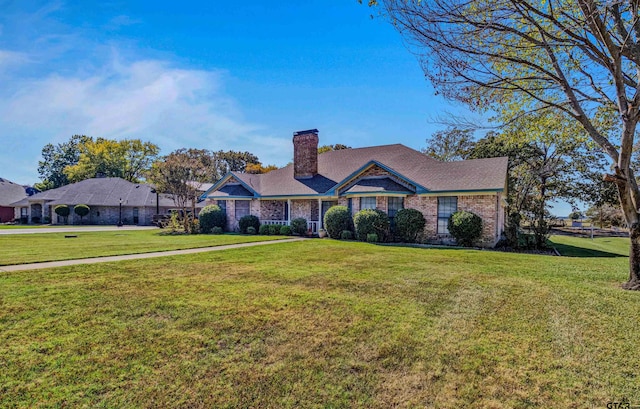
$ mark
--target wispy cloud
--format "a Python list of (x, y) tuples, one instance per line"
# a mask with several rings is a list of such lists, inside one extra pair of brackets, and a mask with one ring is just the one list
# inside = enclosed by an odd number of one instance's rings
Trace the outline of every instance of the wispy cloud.
[(0, 131), (10, 129), (14, 130), (8, 138), (20, 138), (24, 135), (32, 135), (30, 144), (40, 148), (47, 143), (65, 141), (74, 133), (118, 139), (125, 138), (139, 138), (157, 143), (165, 154), (182, 147), (193, 147), (217, 150), (248, 150), (256, 154), (265, 162), (287, 163), (291, 155), (289, 138), (269, 134), (268, 130), (243, 118), (241, 110), (233, 99), (221, 91), (225, 75), (223, 71), (210, 71), (176, 68), (167, 62), (150, 60), (127, 63), (114, 59), (109, 65), (90, 75), (65, 76), (52, 74), (42, 79), (23, 80), (12, 95), (0, 95)]

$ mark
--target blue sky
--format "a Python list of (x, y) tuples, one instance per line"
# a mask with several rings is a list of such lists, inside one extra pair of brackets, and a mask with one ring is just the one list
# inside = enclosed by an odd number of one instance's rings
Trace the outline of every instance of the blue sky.
[(182, 147), (251, 151), (266, 164), (284, 165), (292, 159), (292, 132), (313, 128), (320, 130), (320, 144), (343, 143), (354, 147), (399, 143), (418, 149), (425, 147), (425, 139), (444, 126), (433, 123), (441, 115), (466, 113), (464, 109), (435, 95), (416, 59), (405, 47), (400, 36), (385, 19), (370, 17), (375, 11), (353, 0), (309, 0), (301, 2), (270, 2), (247, 0), (241, 2), (109, 1), (64, 1), (0, 0), (0, 139), (0, 176), (18, 183), (32, 184), (38, 181), (37, 166), (44, 144), (64, 142), (74, 133), (115, 139), (138, 138), (159, 144), (162, 155)]

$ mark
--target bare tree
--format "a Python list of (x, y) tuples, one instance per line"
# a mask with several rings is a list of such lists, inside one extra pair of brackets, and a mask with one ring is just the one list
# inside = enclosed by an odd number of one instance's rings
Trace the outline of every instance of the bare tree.
[(381, 0), (368, 3), (379, 3), (392, 22), (419, 54), (427, 77), (433, 82), (435, 89), (446, 97), (460, 101), (480, 110), (491, 109), (504, 114), (507, 119), (535, 112), (553, 110), (575, 120), (610, 158), (615, 172), (606, 178), (616, 184), (621, 207), (630, 229), (630, 275), (623, 288), (640, 290), (640, 193), (631, 165), (636, 129), (640, 116), (640, 3), (636, 0), (601, 1), (595, 0), (550, 0), (544, 1), (518, 0)]

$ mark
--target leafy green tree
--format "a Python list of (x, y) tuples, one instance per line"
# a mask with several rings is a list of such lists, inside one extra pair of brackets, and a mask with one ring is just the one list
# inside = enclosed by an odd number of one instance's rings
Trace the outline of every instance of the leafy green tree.
[(491, 110), (511, 119), (548, 110), (564, 115), (579, 125), (610, 159), (615, 168), (606, 179), (616, 185), (621, 208), (630, 230), (630, 260), (629, 278), (622, 288), (640, 291), (640, 193), (632, 165), (633, 150), (640, 113), (640, 32), (637, 25), (640, 18), (640, 8), (635, 0), (606, 1), (582, 0), (575, 2), (556, 0), (533, 2), (522, 0), (442, 0), (432, 1), (410, 0), (371, 0), (370, 5), (379, 4), (397, 29), (404, 34), (424, 65), (424, 72), (438, 92), (448, 98), (460, 101), (478, 110)]
[(108, 177), (119, 177), (132, 182), (139, 182), (144, 176), (156, 159), (159, 152), (159, 147), (151, 142), (143, 142), (138, 139), (125, 139), (120, 141), (98, 138), (95, 141), (91, 139), (79, 144), (80, 155), (76, 164), (68, 166), (64, 169), (64, 173), (72, 183), (102, 175)]
[(213, 181), (216, 173), (213, 156), (210, 151), (202, 149), (186, 149), (182, 148), (175, 151), (155, 162), (147, 178), (153, 183), (157, 191), (171, 195), (176, 206), (181, 210), (183, 223), (185, 231), (189, 230), (190, 217), (187, 217), (187, 208), (191, 207), (191, 215), (195, 214), (195, 205), (202, 190), (202, 184)]
[(319, 154), (331, 151), (342, 150), (347, 149), (351, 149), (351, 147), (343, 144), (337, 144), (333, 145), (324, 145), (319, 147), (318, 150), (318, 154)]
[(221, 150), (210, 154), (213, 160), (214, 179), (209, 182), (215, 182), (231, 171), (241, 172), (245, 172), (248, 165), (255, 164), (261, 164), (257, 156), (249, 152), (229, 151), (223, 151)]
[(42, 160), (38, 162), (38, 172), (42, 182), (35, 185), (36, 188), (42, 191), (57, 188), (71, 183), (64, 171), (65, 168), (77, 164), (80, 157), (80, 145), (90, 141), (90, 137), (82, 135), (73, 135), (69, 141), (55, 145), (51, 143), (44, 146), (42, 150)]
[(449, 128), (435, 132), (427, 141), (427, 148), (422, 150), (425, 154), (441, 161), (453, 161), (465, 159), (471, 152), (475, 144), (473, 138), (474, 129), (462, 129), (454, 127)]

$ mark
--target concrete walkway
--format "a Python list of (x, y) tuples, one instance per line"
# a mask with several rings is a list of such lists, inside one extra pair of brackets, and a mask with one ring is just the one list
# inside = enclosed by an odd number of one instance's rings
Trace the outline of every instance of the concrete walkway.
[(124, 255), (67, 260), (6, 266), (0, 266), (0, 272), (8, 272), (23, 271), (86, 264), (91, 264), (151, 258), (201, 253), (206, 252), (218, 251), (248, 247), (291, 242), (307, 240), (303, 238), (293, 238), (287, 239), (225, 245), (210, 247), (188, 249)]
[(70, 226), (68, 227), (42, 227), (26, 228), (4, 229), (0, 229), (0, 235), (32, 234), (43, 233), (62, 233), (85, 232), (114, 231), (148, 230), (160, 229), (154, 226), (124, 226), (120, 227), (114, 226)]

